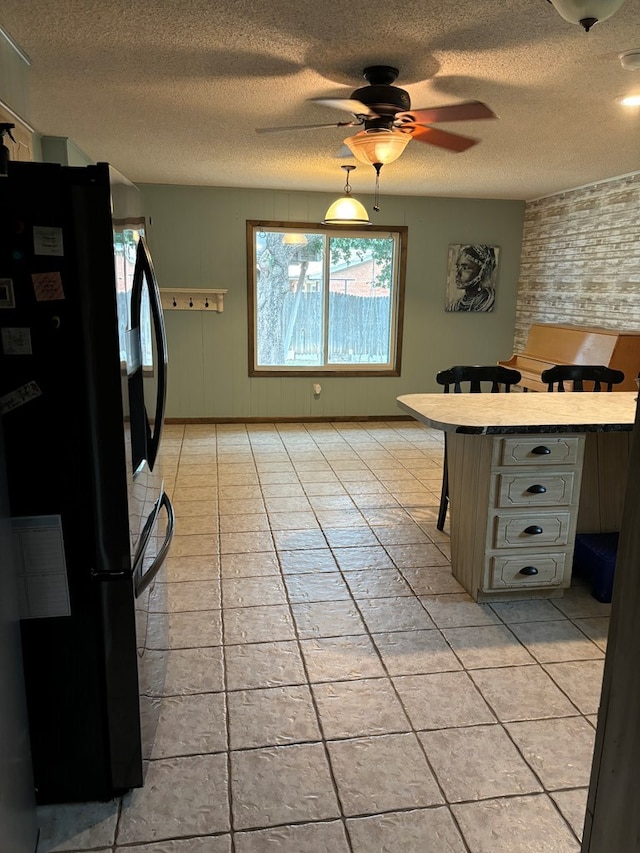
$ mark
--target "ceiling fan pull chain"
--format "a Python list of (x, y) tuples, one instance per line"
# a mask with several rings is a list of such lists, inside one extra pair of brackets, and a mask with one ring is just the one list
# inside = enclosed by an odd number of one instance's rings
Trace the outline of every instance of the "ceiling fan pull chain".
[(373, 163), (376, 173), (375, 192), (374, 199), (374, 203), (373, 210), (378, 213), (380, 209), (379, 204), (379, 183), (380, 171), (382, 167), (383, 163)]

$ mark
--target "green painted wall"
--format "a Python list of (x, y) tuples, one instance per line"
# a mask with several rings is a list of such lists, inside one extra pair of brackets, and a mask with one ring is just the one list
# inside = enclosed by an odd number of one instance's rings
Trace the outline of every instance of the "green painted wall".
[[(299, 378), (249, 378), (248, 373), (247, 284), (245, 230), (246, 219), (319, 222), (336, 194), (142, 184), (141, 188), (149, 226), (149, 240), (160, 288), (228, 288), (223, 313), (166, 311), (166, 319), (170, 364), (167, 416), (177, 418), (231, 418), (389, 416), (400, 414), (395, 399), (399, 394), (440, 390), (434, 381), (435, 372), (456, 363), (492, 363), (511, 355), (513, 337), (524, 210), (524, 202), (476, 199), (396, 197), (383, 196), (376, 224), (409, 226), (402, 369), (401, 377)], [(467, 315), (444, 312), (447, 255), (449, 243), (487, 243), (501, 247), (495, 312)], [(315, 399), (312, 383), (321, 382), (322, 393)], [(358, 194), (369, 211), (373, 199)]]
[(0, 100), (27, 122), (29, 121), (29, 92), (28, 87), (29, 63), (26, 57), (5, 31), (0, 26)]
[(80, 149), (74, 141), (67, 137), (51, 136), (42, 136), (41, 139), (42, 162), (58, 163), (67, 166), (85, 166), (93, 164), (93, 160)]

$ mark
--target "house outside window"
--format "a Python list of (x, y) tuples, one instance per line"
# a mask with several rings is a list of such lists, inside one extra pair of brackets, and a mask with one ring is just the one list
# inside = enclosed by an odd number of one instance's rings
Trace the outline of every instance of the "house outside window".
[(403, 226), (392, 228), (373, 226), (356, 230), (302, 223), (247, 221), (247, 240), (249, 323), (249, 376), (301, 376), (306, 375), (395, 376), (400, 375), (404, 284), (406, 261), (407, 227)]

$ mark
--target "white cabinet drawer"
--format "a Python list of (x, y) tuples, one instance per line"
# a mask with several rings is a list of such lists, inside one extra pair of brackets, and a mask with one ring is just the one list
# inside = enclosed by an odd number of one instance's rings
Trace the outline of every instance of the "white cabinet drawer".
[(573, 464), (578, 462), (581, 437), (577, 436), (565, 436), (559, 437), (540, 435), (536, 436), (521, 436), (510, 438), (503, 438), (499, 440), (499, 446), (497, 464), (505, 466), (514, 465), (529, 465)]
[(545, 552), (534, 557), (526, 556), (521, 558), (516, 555), (490, 557), (486, 591), (493, 590), (533, 587), (543, 587), (563, 585), (567, 554), (562, 552), (556, 553)]
[(549, 545), (560, 546), (568, 544), (572, 516), (570, 511), (549, 513), (539, 512), (510, 514), (506, 513), (499, 513), (494, 520), (494, 548), (510, 548), (519, 547), (531, 549)]
[(495, 490), (495, 507), (550, 506), (563, 506), (572, 504), (574, 493), (575, 473), (571, 471), (552, 473), (501, 473), (496, 475)]

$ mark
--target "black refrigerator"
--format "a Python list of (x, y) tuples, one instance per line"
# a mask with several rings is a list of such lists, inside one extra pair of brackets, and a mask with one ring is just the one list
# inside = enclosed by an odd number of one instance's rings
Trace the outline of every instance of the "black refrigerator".
[(25, 681), (36, 796), (39, 803), (105, 800), (143, 783), (143, 765), (152, 745), (155, 699), (161, 693), (162, 657), (146, 650), (149, 601), (167, 553), (173, 533), (173, 511), (163, 483), (160, 448), (166, 396), (167, 350), (159, 292), (145, 237), (138, 190), (107, 164), (79, 168), (39, 163), (9, 163), (7, 176), (0, 178), (0, 410), (4, 431), (10, 508), (18, 576)]
[(13, 558), (3, 445), (2, 423), (0, 418), (0, 822), (3, 853), (36, 853), (38, 834), (23, 674), (15, 566)]

